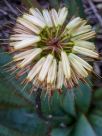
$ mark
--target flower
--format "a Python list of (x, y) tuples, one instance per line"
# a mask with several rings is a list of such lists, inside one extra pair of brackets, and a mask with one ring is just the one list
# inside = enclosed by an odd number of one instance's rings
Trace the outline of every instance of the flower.
[(66, 88), (73, 88), (77, 85), (78, 85), (80, 80), (85, 81), (86, 78), (93, 70), (92, 66), (85, 60), (89, 58), (96, 59), (100, 58), (96, 50), (94, 43), (90, 41), (89, 40), (95, 36), (95, 32), (90, 25), (88, 25), (86, 20), (82, 19), (79, 17), (72, 19), (67, 23), (66, 19), (68, 14), (68, 10), (66, 7), (62, 7), (64, 8), (60, 8), (57, 12), (55, 9), (48, 10), (44, 8), (41, 12), (39, 9), (35, 8), (30, 8), (29, 13), (25, 13), (20, 17), (17, 18), (17, 20), (16, 24), (13, 29), (13, 33), (10, 37), (9, 41), (10, 41), (9, 45), (13, 55), (13, 61), (15, 65), (15, 70), (17, 69), (18, 70), (16, 74), (19, 77), (26, 73), (26, 76), (24, 81), (28, 83), (32, 83), (33, 87), (37, 88), (41, 88), (46, 91), (48, 95), (51, 95), (54, 90), (62, 90), (62, 88), (63, 84)]

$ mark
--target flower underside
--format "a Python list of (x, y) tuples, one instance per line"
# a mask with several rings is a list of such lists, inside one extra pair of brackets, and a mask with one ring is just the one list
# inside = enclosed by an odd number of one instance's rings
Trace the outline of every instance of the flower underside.
[(78, 17), (72, 19), (67, 23), (66, 19), (68, 14), (68, 9), (64, 7), (60, 9), (59, 8), (58, 13), (55, 9), (51, 9), (49, 12), (46, 8), (41, 12), (36, 8), (31, 8), (28, 13), (23, 14), (22, 16), (17, 19), (17, 23), (13, 29), (14, 35), (13, 33), (10, 37), (10, 48), (12, 49), (13, 55), (13, 60), (15, 64), (12, 69), (17, 71), (16, 76), (19, 77), (27, 73), (26, 79), (23, 81), (28, 84), (30, 81), (33, 85), (33, 88), (37, 88), (39, 87), (45, 90), (49, 95), (55, 90), (61, 90), (63, 85), (68, 88), (72, 88), (79, 84), (79, 81), (82, 80), (84, 81), (85, 79), (93, 69), (91, 65), (87, 63), (86, 59), (97, 59), (99, 56), (96, 50), (95, 46), (93, 42), (87, 41), (89, 40), (95, 36), (95, 32), (93, 31), (91, 26), (87, 24), (87, 21), (82, 19)]

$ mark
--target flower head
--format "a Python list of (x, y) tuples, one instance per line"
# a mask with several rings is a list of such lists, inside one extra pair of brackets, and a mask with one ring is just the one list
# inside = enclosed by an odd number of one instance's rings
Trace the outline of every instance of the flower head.
[(99, 57), (98, 53), (96, 51), (95, 46), (93, 42), (87, 41), (89, 40), (95, 36), (95, 31), (93, 31), (91, 26), (87, 25), (87, 21), (78, 17), (72, 19), (67, 23), (66, 19), (68, 14), (68, 11), (66, 7), (62, 7), (64, 8), (61, 8), (57, 11), (54, 9), (49, 10), (45, 9), (41, 12), (39, 9), (35, 8), (31, 8), (28, 13), (23, 14), (21, 17), (17, 18), (17, 22), (14, 28), (13, 29), (14, 33), (10, 37), (10, 44), (9, 44), (13, 52), (13, 61), (14, 61), (16, 65), (15, 70), (17, 67), (18, 71), (17, 76), (19, 77), (27, 72), (26, 80), (24, 80), (28, 83), (31, 82), (34, 87), (40, 87), (47, 91), (48, 94), (51, 94), (52, 91), (57, 90), (61, 90), (63, 85), (68, 88), (72, 88), (79, 84), (80, 79), (81, 80), (85, 80), (85, 79), (93, 69), (91, 65), (86, 61), (86, 58), (91, 58), (95, 59)]

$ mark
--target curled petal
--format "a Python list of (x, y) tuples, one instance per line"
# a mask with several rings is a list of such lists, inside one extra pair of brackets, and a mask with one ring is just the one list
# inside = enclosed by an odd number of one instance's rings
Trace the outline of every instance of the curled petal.
[(87, 72), (80, 62), (79, 62), (74, 59), (72, 59), (74, 58), (69, 55), (69, 59), (73, 67), (73, 68), (75, 71), (77, 73), (83, 77), (84, 77), (84, 78), (88, 76), (88, 73)]
[(91, 65), (90, 65), (85, 61), (76, 55), (71, 53), (70, 54), (69, 56), (75, 60), (81, 63), (83, 67), (90, 71), (94, 70), (93, 69)]
[(51, 54), (49, 54), (46, 59), (39, 74), (39, 77), (38, 78), (40, 81), (44, 81), (45, 78), (52, 63), (53, 57)]
[(19, 23), (26, 27), (35, 33), (38, 34), (42, 31), (41, 30), (30, 22), (30, 21), (23, 18), (18, 18), (17, 21)]
[(51, 17), (51, 15), (47, 9), (45, 9), (41, 12), (43, 12), (43, 15), (46, 22), (46, 25), (49, 27), (53, 27), (53, 23)]
[(32, 38), (28, 38), (24, 40), (18, 42), (13, 45), (15, 50), (21, 49), (32, 45), (33, 44), (34, 44), (40, 41), (41, 40), (40, 36), (35, 36)]
[(92, 27), (89, 25), (82, 26), (84, 25), (81, 26), (77, 29), (74, 31), (73, 30), (72, 36), (76, 36), (82, 34), (87, 33), (91, 31), (92, 31)]
[(30, 8), (29, 12), (34, 16), (38, 18), (42, 21), (45, 22), (44, 18), (39, 9), (35, 8)]
[(76, 40), (78, 41), (74, 41), (74, 45), (77, 46), (89, 49), (91, 50), (95, 50), (95, 46), (93, 42), (86, 41), (82, 40)]
[(73, 19), (67, 24), (66, 28), (69, 30), (76, 28), (81, 22), (83, 20), (79, 17), (77, 17)]
[(58, 15), (58, 14), (56, 10), (54, 9), (51, 10), (51, 15), (53, 22), (56, 28), (59, 24)]
[(43, 64), (44, 64), (45, 60), (45, 57), (42, 58), (36, 63), (28, 74), (27, 78), (29, 81), (33, 80), (34, 77), (39, 73), (41, 69)]
[(63, 69), (64, 74), (66, 78), (66, 79), (70, 79), (71, 75), (71, 69), (70, 71), (71, 67), (70, 69), (70, 63), (67, 55), (66, 52), (62, 51), (61, 53), (61, 57)]
[(47, 81), (47, 83), (52, 84), (54, 81), (55, 83), (56, 78), (57, 68), (57, 64), (56, 59), (54, 59), (48, 72)]
[(46, 25), (45, 22), (42, 21), (38, 18), (34, 16), (28, 14), (24, 14), (26, 15), (23, 15), (23, 18), (29, 21), (33, 24), (43, 29)]
[(68, 9), (65, 7), (64, 7), (58, 11), (58, 17), (59, 25), (63, 25), (63, 24), (65, 21), (68, 14)]
[(14, 61), (17, 61), (27, 58), (25, 57), (34, 51), (34, 49), (30, 49), (32, 50), (28, 50), (15, 55), (14, 54), (14, 58), (13, 56)]
[(23, 67), (29, 64), (30, 62), (31, 64), (31, 61), (35, 59), (42, 51), (42, 49), (38, 48), (34, 49), (34, 50), (31, 54), (26, 56), (26, 57), (22, 62), (18, 64), (18, 67), (22, 68)]
[(57, 78), (57, 89), (61, 89), (64, 83), (64, 75), (63, 70), (62, 63), (63, 62), (59, 61), (58, 69)]
[(98, 53), (97, 53), (93, 51), (82, 47), (74, 46), (73, 48), (73, 52), (81, 54), (87, 56), (94, 58), (98, 58), (99, 57)]
[(91, 32), (84, 33), (80, 35), (78, 35), (74, 37), (72, 37), (72, 40), (88, 40), (95, 37), (96, 34), (95, 31), (89, 31)]

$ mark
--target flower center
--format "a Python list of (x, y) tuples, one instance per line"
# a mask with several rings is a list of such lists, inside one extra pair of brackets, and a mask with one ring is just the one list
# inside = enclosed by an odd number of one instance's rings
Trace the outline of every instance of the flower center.
[(56, 46), (57, 47), (59, 43), (59, 39), (57, 37), (52, 39), (50, 39), (52, 40), (47, 42), (49, 43), (45, 43), (49, 46), (53, 46), (51, 47)]
[(49, 28), (44, 29), (41, 33), (41, 41), (39, 43), (39, 47), (40, 47), (44, 49), (48, 50), (47, 53), (50, 52), (50, 53), (53, 52), (55, 54), (57, 54), (61, 52), (61, 50), (64, 50), (68, 53), (70, 53), (72, 49), (73, 45), (73, 41), (72, 43), (71, 38), (69, 34), (63, 32), (65, 31), (61, 30), (63, 29), (59, 27), (60, 28), (56, 28), (52, 29), (54, 28), (51, 28), (47, 29)]

